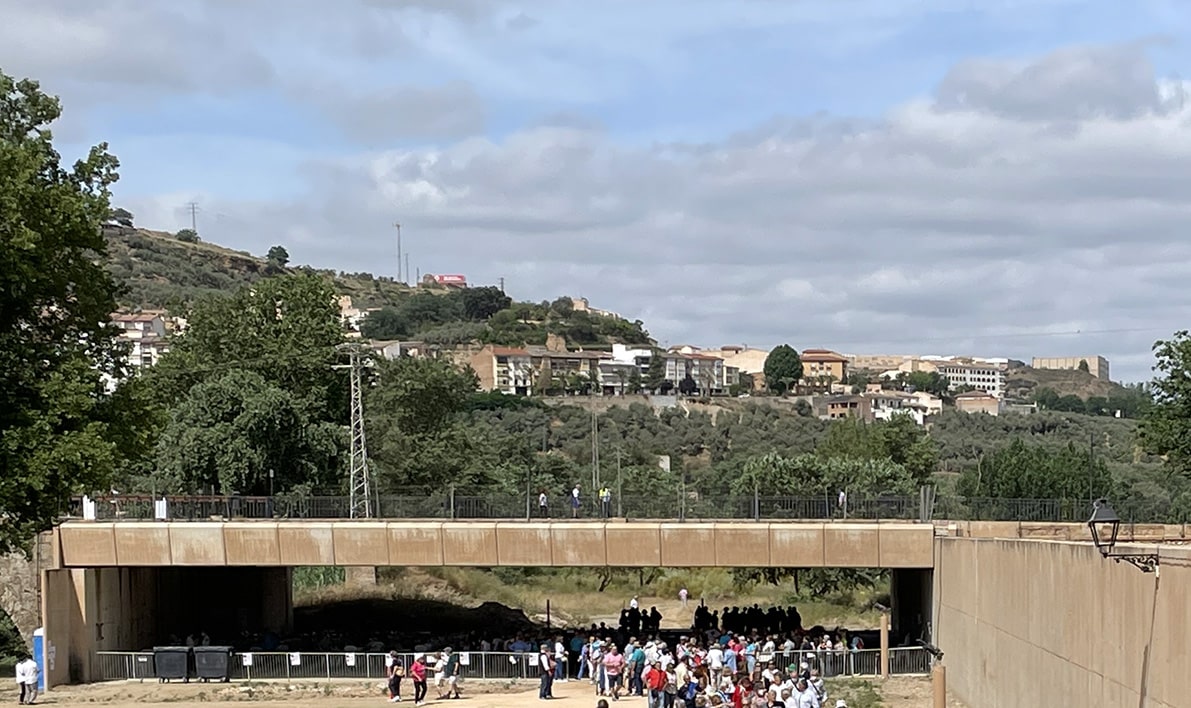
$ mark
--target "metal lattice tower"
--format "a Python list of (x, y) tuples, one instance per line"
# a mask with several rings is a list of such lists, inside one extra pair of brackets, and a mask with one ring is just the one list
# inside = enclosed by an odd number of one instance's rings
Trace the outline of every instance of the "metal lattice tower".
[(363, 393), (361, 372), (366, 363), (361, 350), (358, 346), (349, 345), (343, 348), (349, 353), (349, 366), (336, 368), (348, 368), (350, 372), (351, 401), (350, 406), (350, 462), (349, 466), (350, 518), (372, 518), (373, 514), (370, 473), (368, 463), (364, 422)]

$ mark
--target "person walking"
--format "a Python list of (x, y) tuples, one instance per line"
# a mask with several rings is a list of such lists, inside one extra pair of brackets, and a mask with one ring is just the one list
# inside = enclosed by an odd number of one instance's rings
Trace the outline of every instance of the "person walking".
[(622, 675), (625, 664), (625, 659), (624, 655), (620, 653), (615, 645), (612, 644), (602, 660), (609, 692), (613, 701), (618, 701), (620, 697), (620, 691), (622, 684)]
[(441, 699), (452, 698), (457, 699), (461, 698), (458, 683), (458, 675), (460, 664), (458, 655), (453, 653), (452, 648), (448, 647), (443, 650), (443, 663), (444, 661), (443, 675), (446, 686), (446, 692), (438, 697)]
[(421, 655), (417, 655), (410, 667), (410, 674), (414, 687), (414, 702), (415, 706), (420, 706), (424, 705), (427, 691), (427, 668), (425, 664), (425, 658)]
[(401, 681), (405, 674), (404, 666), (399, 659), (396, 651), (391, 651), (387, 660), (388, 666), (388, 686), (390, 695), (389, 702), (399, 702), (402, 700), (400, 695)]
[(17, 664), (16, 669), (17, 680), (20, 685), (20, 703), (27, 705), (33, 705), (38, 696), (39, 677), (40, 669), (30, 654), (25, 654), (23, 660)]
[(684, 610), (688, 608), (688, 600), (689, 594), (687, 589), (684, 585), (680, 590), (678, 595), (681, 605)]

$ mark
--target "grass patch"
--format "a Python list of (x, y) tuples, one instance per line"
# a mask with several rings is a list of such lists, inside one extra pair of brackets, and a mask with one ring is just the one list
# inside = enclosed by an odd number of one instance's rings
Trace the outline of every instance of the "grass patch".
[(885, 705), (881, 696), (869, 680), (854, 679), (847, 679), (829, 680), (827, 689), (830, 700), (828, 705), (834, 705), (834, 701), (841, 698), (845, 699), (849, 708), (881, 708)]

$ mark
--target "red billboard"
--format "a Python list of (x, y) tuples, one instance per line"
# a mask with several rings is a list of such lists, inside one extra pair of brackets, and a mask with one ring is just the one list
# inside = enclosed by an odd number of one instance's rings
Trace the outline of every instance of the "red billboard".
[(437, 283), (445, 285), (465, 285), (467, 281), (465, 275), (455, 274), (449, 274), (447, 275), (438, 275), (434, 276)]

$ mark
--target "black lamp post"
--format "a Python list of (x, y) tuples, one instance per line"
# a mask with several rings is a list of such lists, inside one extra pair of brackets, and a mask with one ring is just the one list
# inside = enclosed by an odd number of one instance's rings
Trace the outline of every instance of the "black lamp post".
[(1093, 503), (1093, 512), (1088, 524), (1094, 544), (1104, 558), (1111, 558), (1117, 562), (1126, 561), (1146, 573), (1155, 572), (1159, 562), (1158, 554), (1137, 554), (1112, 552), (1118, 539), (1121, 520), (1106, 499), (1100, 498)]

